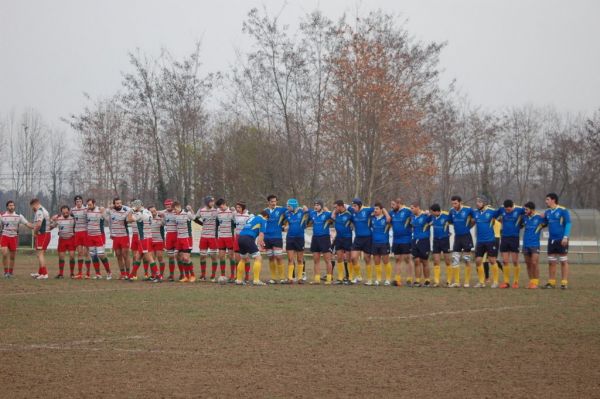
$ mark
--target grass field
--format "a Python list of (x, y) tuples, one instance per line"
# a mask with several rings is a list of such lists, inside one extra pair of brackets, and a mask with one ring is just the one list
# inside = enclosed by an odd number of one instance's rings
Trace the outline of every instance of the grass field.
[[(540, 397), (600, 397), (600, 266), (573, 265), (569, 290), (543, 290), (441, 289), (350, 286), (295, 286), (239, 287), (202, 283), (197, 284), (59, 280), (35, 281), (26, 276), (36, 270), (34, 255), (19, 255), (15, 280), (0, 280), (0, 397), (13, 398), (59, 397), (283, 397)], [(56, 258), (50, 258), (51, 274), (56, 271)]]

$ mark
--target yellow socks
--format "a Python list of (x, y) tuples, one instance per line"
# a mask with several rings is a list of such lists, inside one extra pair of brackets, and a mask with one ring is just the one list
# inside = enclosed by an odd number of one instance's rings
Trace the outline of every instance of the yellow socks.
[(375, 274), (377, 282), (382, 280), (382, 265), (380, 264), (376, 264), (375, 267)]
[(513, 272), (514, 276), (513, 279), (514, 283), (519, 283), (520, 275), (520, 264), (516, 264), (513, 268)]
[(401, 284), (401, 276), (398, 272), (398, 274), (396, 274), (395, 279), (396, 282), (399, 287)]
[(566, 286), (568, 285), (568, 281), (566, 279), (562, 279), (560, 283), (562, 284), (560, 285)]
[(450, 265), (446, 265), (446, 277), (447, 285), (450, 285), (452, 282), (453, 275), (452, 271), (452, 267)]
[(454, 276), (454, 283), (456, 284), (460, 284), (460, 268), (458, 267), (453, 267), (452, 270), (452, 272)]
[(240, 260), (240, 261), (237, 266), (236, 273), (236, 278), (238, 281), (242, 281), (244, 280), (245, 268), (245, 261), (244, 259)]
[(498, 284), (499, 280), (499, 268), (497, 264), (498, 263), (495, 263), (491, 265), (491, 269), (492, 273), (493, 284)]
[(314, 283), (316, 284), (320, 284), (320, 275), (316, 273), (315, 272), (313, 279)]
[[(471, 266), (469, 265), (470, 266), (465, 266), (464, 281), (465, 284), (470, 284), (471, 276)], [(483, 272), (483, 269), (482, 270)]]
[(254, 260), (253, 269), (253, 280), (255, 283), (260, 281), (261, 266), (262, 266), (261, 260), (260, 257), (259, 257)]
[(327, 273), (329, 274), (326, 275), (326, 284), (331, 284), (332, 280), (332, 274)]
[(556, 279), (549, 279), (548, 282), (550, 284), (553, 286), (557, 285), (556, 284)]
[(276, 263), (274, 259), (269, 259), (269, 264), (270, 278), (276, 280), (277, 278), (277, 267)]
[(337, 272), (337, 278), (340, 282), (341, 281), (344, 279), (344, 266), (343, 262), (337, 262), (336, 266)]
[(387, 262), (385, 266), (385, 270), (386, 280), (392, 281), (392, 277), (393, 271), (392, 266), (390, 262)]
[(304, 263), (299, 263), (297, 266), (296, 275), (296, 279), (298, 280), (302, 279), (302, 277), (304, 270)]
[[(477, 266), (478, 283), (483, 284), (485, 283), (485, 275), (483, 266)], [(465, 278), (465, 284), (467, 281), (465, 276)]]
[(354, 272), (354, 266), (352, 262), (349, 262), (348, 265), (348, 271), (349, 279), (350, 281), (354, 280), (355, 273)]
[(277, 263), (278, 279), (280, 280), (284, 280), (285, 278), (285, 269), (284, 265), (282, 261), (279, 261), (279, 263)]
[(359, 262), (355, 262), (353, 266), (354, 270), (354, 277), (358, 278), (362, 278), (361, 273), (360, 263)]
[(288, 280), (292, 281), (291, 280), (293, 279), (294, 265), (293, 263), (289, 263), (288, 266)]
[(510, 274), (511, 268), (509, 264), (505, 264), (503, 267), (503, 281), (506, 283), (510, 283)]
[(440, 265), (434, 265), (434, 282), (435, 284), (439, 284), (440, 280), (441, 270)]
[(373, 268), (371, 263), (368, 263), (366, 266), (366, 280), (371, 280), (372, 278), (372, 268)]

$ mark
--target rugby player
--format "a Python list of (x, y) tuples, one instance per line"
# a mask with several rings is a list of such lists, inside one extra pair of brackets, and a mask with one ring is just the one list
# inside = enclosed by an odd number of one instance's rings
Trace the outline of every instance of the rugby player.
[(246, 223), (240, 232), (238, 241), (239, 247), (239, 252), (241, 259), (237, 269), (236, 285), (244, 285), (243, 276), (243, 267), (245, 262), (245, 258), (249, 257), (254, 259), (253, 268), (253, 286), (263, 286), (266, 284), (260, 280), (260, 276), (262, 265), (262, 260), (260, 251), (265, 245), (264, 237), (267, 230), (267, 221), (270, 214), (265, 208), (259, 215), (251, 217)]
[(548, 255), (549, 271), (549, 278), (547, 283), (544, 288), (556, 288), (557, 263), (560, 262), (561, 268), (561, 276), (560, 289), (568, 289), (568, 282), (569, 268), (568, 257), (569, 239), (571, 228), (571, 223), (570, 212), (564, 207), (559, 205), (559, 196), (555, 193), (548, 193), (544, 201), (548, 207), (544, 214), (545, 221), (548, 227), (549, 235), (547, 251)]
[(540, 242), (541, 231), (545, 226), (545, 221), (544, 217), (535, 211), (535, 204), (532, 202), (528, 202), (524, 205), (525, 215), (521, 222), (524, 231), (523, 238), (523, 253), (526, 263), (529, 280), (528, 289), (537, 289), (539, 285), (539, 264)]
[(485, 254), (491, 266), (492, 276), (492, 288), (498, 288), (499, 276), (499, 270), (496, 261), (498, 253), (498, 248), (495, 237), (494, 230), (494, 224), (496, 220), (496, 210), (488, 206), (488, 201), (486, 197), (482, 195), (477, 198), (476, 203), (477, 209), (474, 213), (474, 217), (476, 229), (476, 239), (477, 243), (475, 252), (478, 278), (478, 282), (475, 287), (478, 288), (483, 288), (486, 286), (485, 281), (485, 276), (483, 266), (483, 258)]
[(411, 222), (412, 213), (409, 207), (405, 206), (400, 198), (391, 201), (391, 209), (389, 212), (391, 219), (392, 233), (393, 231), (392, 251), (395, 258), (395, 273), (394, 286), (401, 286), (402, 262), (404, 262), (407, 277), (406, 282), (407, 286), (412, 286), (414, 270), (414, 264), (411, 255), (412, 227)]
[(217, 209), (215, 206), (215, 202), (214, 197), (210, 196), (204, 197), (204, 207), (199, 209), (196, 214), (194, 221), (202, 226), (202, 228), (199, 245), (201, 272), (200, 281), (206, 281), (206, 271), (208, 258), (212, 260), (210, 282), (216, 282), (216, 274), (218, 262), (217, 260), (218, 250), (218, 245), (216, 233), (216, 225)]
[(114, 197), (112, 203), (112, 207), (105, 209), (105, 217), (109, 222), (110, 234), (112, 242), (112, 248), (117, 260), (120, 271), (120, 280), (127, 279), (130, 271), (130, 264), (129, 249), (130, 245), (129, 230), (127, 223), (127, 217), (130, 211), (129, 207), (123, 206), (122, 201), (119, 197)]
[[(283, 252), (283, 243), (282, 230), (286, 208), (277, 205), (277, 196), (272, 194), (267, 197), (267, 208), (265, 208), (269, 215), (267, 221), (266, 231), (264, 235), (264, 241), (269, 263), (270, 277), (269, 284), (275, 284), (285, 280), (282, 256)], [(299, 280), (303, 276), (297, 276)]]
[(60, 215), (56, 215), (52, 217), (49, 229), (58, 228), (58, 246), (57, 250), (59, 259), (59, 272), (56, 278), (60, 279), (64, 278), (65, 254), (69, 254), (70, 277), (75, 278), (74, 268), (75, 270), (75, 244), (74, 231), (75, 221), (71, 214), (70, 209), (66, 204), (60, 208)]
[(286, 249), (288, 261), (288, 270), (286, 283), (293, 283), (297, 281), (301, 285), (303, 282), (302, 278), (294, 279), (294, 271), (296, 271), (295, 276), (302, 276), (304, 269), (304, 265), (305, 229), (307, 225), (309, 216), (307, 208), (300, 207), (297, 199), (292, 198), (287, 201), (287, 209), (284, 215), (284, 225), (287, 229), (285, 249)]
[(313, 233), (311, 240), (310, 250), (313, 254), (314, 268), (314, 274), (312, 284), (320, 284), (321, 279), (320, 270), (321, 256), (324, 259), (327, 270), (325, 285), (330, 285), (332, 282), (332, 264), (331, 259), (332, 257), (331, 248), (330, 227), (334, 221), (331, 219), (332, 213), (324, 208), (324, 203), (320, 200), (315, 200), (313, 209), (308, 212), (309, 223), (312, 225)]
[(424, 278), (423, 287), (431, 287), (429, 267), (429, 255), (431, 251), (430, 236), (430, 231), (432, 220), (432, 216), (423, 212), (419, 202), (415, 201), (411, 206), (412, 217), (411, 218), (411, 224), (413, 228), (411, 250), (415, 266), (415, 278), (414, 287), (421, 287), (421, 275)]
[(392, 277), (392, 267), (389, 259), (390, 247), (390, 234), (389, 234), (391, 218), (389, 214), (382, 204), (378, 202), (374, 204), (370, 223), (372, 234), (371, 252), (374, 260), (375, 268), (375, 280), (373, 283), (370, 279), (364, 284), (368, 286), (379, 286), (382, 279), (382, 260), (385, 265), (386, 274), (384, 286), (390, 286)]
[[(341, 272), (345, 262), (349, 261), (352, 248), (352, 230), (353, 224), (352, 219), (352, 215), (348, 210), (346, 206), (342, 200), (336, 200), (334, 204), (334, 210), (331, 217), (334, 221), (334, 226), (336, 234), (333, 244), (337, 262), (336, 266), (337, 270), (337, 283), (342, 282), (344, 277)], [(351, 283), (354, 279), (354, 269), (351, 263), (348, 269), (348, 282)]]
[(497, 219), (501, 221), (502, 225), (501, 233), (500, 250), (503, 262), (503, 282), (499, 287), (505, 289), (511, 287), (510, 282), (510, 277), (511, 269), (510, 262), (512, 262), (513, 280), (512, 288), (519, 288), (519, 282), (520, 269), (519, 260), (519, 245), (520, 231), (522, 224), (522, 220), (525, 212), (524, 208), (514, 205), (513, 200), (509, 199), (504, 201), (503, 206), (497, 210)]
[(19, 227), (22, 224), (33, 230), (34, 227), (32, 223), (28, 222), (24, 216), (15, 212), (16, 207), (14, 201), (10, 200), (6, 204), (6, 211), (0, 215), (0, 220), (2, 227), (2, 234), (0, 238), (0, 245), (2, 253), (2, 259), (4, 270), (4, 278), (13, 278), (16, 253), (18, 246), (18, 239)]
[(454, 241), (452, 251), (452, 261), (454, 284), (460, 284), (460, 265), (461, 255), (465, 265), (464, 283), (463, 288), (470, 288), (471, 270), (471, 265), (473, 245), (473, 239), (471, 233), (471, 229), (473, 225), (474, 210), (467, 206), (463, 205), (462, 198), (456, 195), (451, 197), (451, 208), (449, 212), (454, 230)]
[[(451, 223), (451, 218), (448, 212), (442, 211), (440, 205), (436, 203), (430, 206), (431, 215), (432, 215), (431, 223), (433, 231), (433, 248), (432, 250), (434, 266), (434, 287), (440, 286), (441, 270), (440, 264), (442, 255), (444, 260), (446, 277), (446, 287), (455, 288), (461, 287), (459, 283), (452, 283), (453, 274), (450, 251), (450, 234), (449, 227)], [(456, 270), (459, 271), (458, 267)]]
[(234, 212), (229, 208), (225, 199), (221, 198), (216, 201), (217, 211), (217, 216), (216, 220), (217, 228), (217, 240), (219, 251), (218, 255), (220, 267), (221, 276), (225, 276), (227, 259), (229, 258), (230, 269), (229, 282), (234, 283), (236, 276), (236, 263), (233, 252), (234, 241), (233, 236), (235, 225)]

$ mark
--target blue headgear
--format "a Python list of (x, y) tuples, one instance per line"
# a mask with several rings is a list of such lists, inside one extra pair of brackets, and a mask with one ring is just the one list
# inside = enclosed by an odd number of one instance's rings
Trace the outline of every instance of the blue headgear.
[(299, 206), (298, 200), (294, 198), (292, 198), (287, 201), (287, 206), (291, 207), (294, 210), (296, 210)]
[(214, 201), (214, 197), (210, 196), (206, 196), (205, 198), (204, 196), (204, 202), (205, 206), (208, 206), (211, 201)]

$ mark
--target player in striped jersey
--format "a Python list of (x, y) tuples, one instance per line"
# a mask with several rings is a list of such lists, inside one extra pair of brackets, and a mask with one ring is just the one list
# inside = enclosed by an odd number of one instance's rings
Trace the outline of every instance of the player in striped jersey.
[(178, 280), (181, 282), (193, 282), (196, 280), (193, 269), (193, 265), (191, 261), (190, 255), (192, 248), (192, 232), (191, 223), (194, 218), (191, 206), (186, 206), (186, 211), (182, 211), (181, 205), (178, 201), (174, 201), (172, 205), (176, 216), (177, 240), (177, 244), (176, 248), (177, 252), (177, 263), (183, 268), (183, 273)]
[[(152, 225), (153, 219), (152, 215), (148, 210), (144, 208), (141, 200), (137, 199), (131, 202), (132, 211), (128, 216), (127, 222), (134, 223), (139, 237), (139, 244), (142, 254), (143, 259), (150, 264), (151, 276), (149, 281), (156, 282), (160, 282), (161, 281), (159, 272), (152, 253)], [(137, 278), (137, 273), (140, 265), (139, 258), (139, 254), (134, 254), (134, 261), (132, 271), (129, 280), (134, 282)]]
[(109, 222), (110, 233), (112, 241), (112, 248), (117, 259), (120, 271), (120, 275), (119, 279), (127, 279), (130, 271), (130, 265), (129, 248), (130, 244), (129, 235), (129, 230), (127, 222), (127, 217), (131, 210), (128, 206), (123, 206), (121, 198), (115, 197), (112, 202), (113, 206), (105, 210), (105, 217)]
[[(240, 201), (235, 204), (234, 221), (235, 225), (234, 236), (234, 243), (233, 248), (235, 255), (235, 260), (238, 268), (242, 259), (239, 252), (239, 235), (242, 229), (246, 223), (253, 215), (248, 212), (245, 202)], [(249, 281), (249, 275), (251, 266), (249, 260), (245, 260), (244, 265), (244, 270), (245, 274), (244, 281)], [(237, 274), (237, 268), (236, 270), (236, 276)]]
[[(166, 235), (165, 242), (165, 248), (166, 248), (169, 266), (169, 272), (172, 277), (175, 270), (177, 250), (177, 230), (176, 215), (173, 209), (173, 200), (167, 198), (164, 202), (165, 210), (158, 212), (163, 218)], [(180, 276), (184, 276), (184, 273), (182, 265), (178, 265)]]
[(0, 220), (2, 227), (2, 234), (0, 240), (0, 245), (2, 253), (2, 261), (4, 269), (4, 277), (9, 278), (13, 277), (15, 258), (18, 245), (18, 237), (19, 227), (22, 223), (31, 229), (33, 229), (33, 224), (29, 223), (24, 216), (15, 212), (15, 202), (9, 199), (6, 204), (7, 211), (0, 215)]
[(87, 222), (86, 218), (87, 214), (87, 207), (84, 206), (83, 199), (80, 195), (74, 197), (75, 206), (71, 208), (71, 214), (75, 220), (75, 225), (74, 229), (75, 233), (75, 242), (77, 253), (78, 273), (75, 278), (79, 279), (83, 278), (82, 274), (83, 264), (85, 261), (88, 277), (90, 272), (91, 262), (87, 246)]
[(235, 228), (234, 212), (229, 208), (225, 199), (221, 198), (216, 201), (217, 211), (217, 216), (216, 220), (219, 252), (219, 259), (221, 276), (225, 276), (226, 264), (226, 257), (229, 257), (230, 269), (229, 282), (235, 282), (236, 270), (236, 264), (233, 253), (233, 232)]
[(59, 259), (59, 274), (55, 277), (59, 279), (64, 277), (65, 254), (68, 253), (69, 257), (70, 275), (71, 279), (75, 277), (74, 271), (75, 265), (75, 244), (74, 231), (75, 221), (71, 214), (70, 209), (66, 204), (60, 208), (60, 215), (56, 215), (51, 218), (50, 229), (58, 228), (58, 246), (57, 250)]
[(200, 281), (206, 281), (207, 258), (210, 257), (212, 261), (210, 281), (216, 282), (216, 278), (218, 246), (216, 231), (216, 225), (217, 209), (215, 206), (215, 200), (211, 195), (204, 198), (205, 206), (197, 211), (194, 221), (202, 226), (201, 236), (199, 245), (201, 268), (201, 272)]
[[(105, 252), (104, 216), (106, 210), (102, 207), (97, 207), (95, 199), (91, 198), (87, 200), (87, 211), (86, 215), (87, 227), (87, 245), (88, 251), (91, 257), (95, 272), (94, 279), (101, 279), (102, 277), (100, 270), (100, 262), (102, 262), (106, 272), (106, 279), (108, 280), (112, 279), (112, 275), (109, 262)], [(89, 268), (85, 277), (89, 279)]]
[[(158, 212), (155, 206), (150, 206), (148, 209), (152, 216), (152, 222), (151, 226), (152, 230), (152, 251), (155, 258), (159, 265), (159, 271), (160, 279), (164, 278), (165, 265), (163, 252), (165, 248), (164, 244), (165, 236), (164, 219)], [(174, 276), (172, 272), (169, 277), (169, 281), (174, 281)]]
[(48, 212), (41, 204), (39, 199), (33, 198), (30, 202), (31, 209), (34, 213), (34, 225), (33, 232), (35, 240), (34, 246), (38, 260), (38, 273), (32, 273), (31, 276), (39, 280), (43, 280), (48, 279), (48, 271), (45, 258), (45, 252), (50, 241), (50, 217)]

